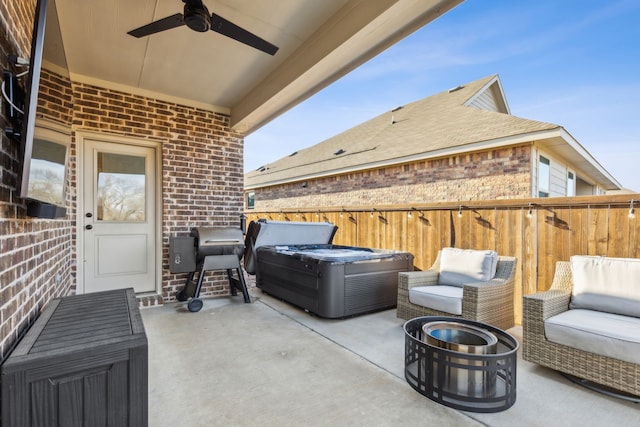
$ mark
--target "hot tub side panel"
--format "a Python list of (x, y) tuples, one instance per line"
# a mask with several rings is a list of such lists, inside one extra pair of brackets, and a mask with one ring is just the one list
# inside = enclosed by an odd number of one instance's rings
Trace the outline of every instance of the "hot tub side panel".
[(298, 306), (323, 317), (338, 318), (394, 307), (397, 303), (397, 288), (398, 272), (413, 270), (413, 256), (408, 253), (398, 253), (385, 258), (347, 262), (319, 260), (307, 257), (303, 259), (287, 255), (268, 248), (260, 248), (258, 252), (258, 266), (255, 284), (265, 292)]
[(256, 274), (256, 286), (265, 292), (315, 313), (318, 312), (318, 284), (319, 267), (317, 262), (307, 263), (302, 263), (290, 257), (268, 251), (259, 250), (257, 259)]

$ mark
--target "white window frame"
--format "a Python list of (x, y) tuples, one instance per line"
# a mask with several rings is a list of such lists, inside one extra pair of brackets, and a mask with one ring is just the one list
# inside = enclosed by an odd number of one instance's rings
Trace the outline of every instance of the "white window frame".
[(567, 174), (567, 184), (566, 193), (567, 197), (572, 197), (576, 195), (576, 175), (574, 171), (568, 169)]
[[(551, 179), (551, 163), (550, 159), (542, 155), (539, 155), (538, 160), (538, 197), (549, 197), (550, 193)], [(543, 174), (543, 164), (546, 169), (546, 173)]]

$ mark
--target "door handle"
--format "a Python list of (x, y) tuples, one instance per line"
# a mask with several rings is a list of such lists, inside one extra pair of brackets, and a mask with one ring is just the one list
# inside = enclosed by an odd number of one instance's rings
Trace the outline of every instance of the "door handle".
[(85, 228), (85, 229), (90, 230), (93, 228), (93, 225), (89, 224), (90, 225), (86, 225)]

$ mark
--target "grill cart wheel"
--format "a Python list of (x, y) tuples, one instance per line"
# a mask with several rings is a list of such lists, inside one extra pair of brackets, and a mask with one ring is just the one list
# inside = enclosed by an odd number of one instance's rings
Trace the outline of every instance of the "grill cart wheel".
[(188, 308), (190, 312), (196, 312), (200, 311), (203, 306), (203, 303), (201, 299), (197, 298), (194, 298), (190, 300), (188, 304)]

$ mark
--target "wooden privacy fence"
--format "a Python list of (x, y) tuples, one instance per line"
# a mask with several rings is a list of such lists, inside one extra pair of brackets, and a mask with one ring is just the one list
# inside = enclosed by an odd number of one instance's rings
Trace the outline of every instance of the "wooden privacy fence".
[(501, 255), (515, 256), (518, 260), (515, 296), (516, 322), (521, 324), (522, 296), (548, 289), (553, 277), (556, 261), (567, 260), (574, 254), (640, 258), (640, 216), (631, 215), (631, 208), (636, 202), (640, 205), (640, 194), (627, 195), (483, 201), (401, 205), (315, 208), (289, 208), (278, 211), (246, 211), (247, 222), (261, 218), (285, 221), (318, 222), (327, 221), (339, 226), (333, 244), (401, 250), (414, 253), (416, 269), (428, 269), (435, 259), (439, 249), (448, 246), (460, 248), (493, 249)]

